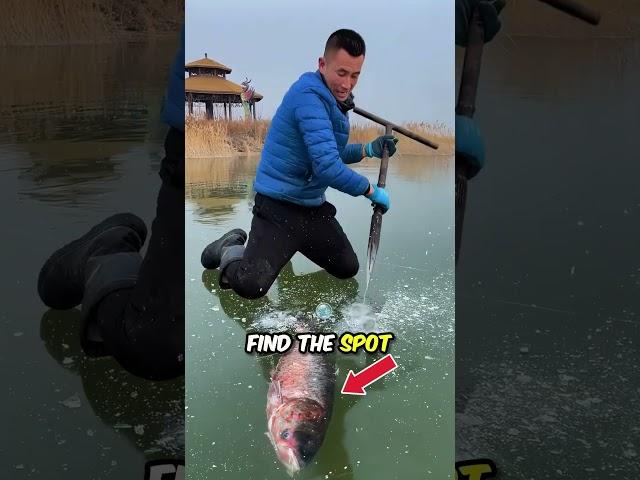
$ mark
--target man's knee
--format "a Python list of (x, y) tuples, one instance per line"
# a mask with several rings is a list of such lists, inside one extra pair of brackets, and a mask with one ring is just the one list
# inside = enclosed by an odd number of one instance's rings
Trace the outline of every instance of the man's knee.
[(131, 344), (119, 345), (114, 355), (125, 369), (137, 376), (152, 380), (165, 380), (184, 375), (184, 317), (180, 319), (175, 319), (169, 324), (160, 325), (137, 332)]
[(245, 283), (241, 285), (235, 286), (234, 285), (233, 289), (236, 293), (242, 297), (250, 300), (254, 300), (263, 297), (269, 291), (261, 286), (256, 282), (251, 283)]
[(356, 276), (359, 270), (359, 262), (357, 257), (354, 252), (352, 255), (348, 255), (343, 258), (339, 265), (336, 265), (332, 270), (331, 274), (340, 279), (348, 279)]
[(274, 270), (267, 260), (263, 259), (249, 260), (238, 262), (237, 268), (228, 277), (229, 284), (238, 295), (248, 299), (256, 299), (266, 295), (269, 289), (273, 283), (279, 272)]

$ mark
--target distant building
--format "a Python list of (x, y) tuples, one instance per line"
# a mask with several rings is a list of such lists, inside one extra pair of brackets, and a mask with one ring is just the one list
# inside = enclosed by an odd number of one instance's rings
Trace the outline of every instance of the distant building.
[[(232, 107), (242, 107), (242, 100), (243, 86), (226, 79), (226, 75), (231, 73), (232, 69), (208, 57), (205, 52), (205, 57), (185, 65), (185, 71), (189, 74), (185, 81), (185, 101), (188, 106), (189, 115), (193, 115), (193, 103), (205, 103), (206, 118), (214, 118), (214, 104), (221, 105), (224, 111), (224, 119), (233, 119)], [(255, 104), (264, 97), (255, 91), (249, 103), (250, 112), (255, 120), (256, 117)]]

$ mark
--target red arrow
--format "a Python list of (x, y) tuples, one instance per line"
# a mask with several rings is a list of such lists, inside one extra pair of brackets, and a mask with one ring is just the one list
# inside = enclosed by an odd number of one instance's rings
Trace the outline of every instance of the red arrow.
[(398, 367), (398, 366), (390, 353), (364, 369), (357, 374), (350, 370), (341, 391), (342, 394), (359, 395), (366, 395), (364, 388), (386, 375)]

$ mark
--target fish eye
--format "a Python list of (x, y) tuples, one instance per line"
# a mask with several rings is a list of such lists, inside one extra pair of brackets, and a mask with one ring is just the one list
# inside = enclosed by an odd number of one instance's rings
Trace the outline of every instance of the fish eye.
[(281, 439), (286, 440), (290, 437), (290, 433), (289, 430), (285, 430), (281, 432), (280, 437)]

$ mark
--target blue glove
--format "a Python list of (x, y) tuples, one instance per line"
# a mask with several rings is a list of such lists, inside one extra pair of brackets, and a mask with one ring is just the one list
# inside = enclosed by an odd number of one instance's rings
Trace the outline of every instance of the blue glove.
[(390, 201), (389, 196), (385, 189), (381, 187), (375, 185), (371, 185), (373, 191), (369, 194), (365, 194), (366, 198), (370, 199), (374, 205), (378, 205), (383, 208), (383, 213), (385, 213), (389, 210), (390, 206)]
[(377, 138), (371, 142), (367, 143), (364, 147), (367, 157), (373, 157), (382, 158), (383, 147), (386, 143), (389, 153), (389, 156), (392, 156), (396, 151), (396, 144), (399, 139), (392, 135), (384, 135)]
[(485, 151), (483, 138), (476, 124), (473, 119), (460, 115), (456, 115), (455, 120), (455, 152), (456, 156), (462, 157), (467, 164), (467, 174), (469, 179), (474, 177), (483, 167), (485, 163)]
[(498, 16), (505, 4), (505, 0), (456, 0), (455, 7), (455, 43), (460, 46), (466, 47), (468, 39), (468, 26), (474, 9), (477, 7), (484, 27), (485, 35), (484, 42), (490, 42), (501, 28), (501, 23)]

